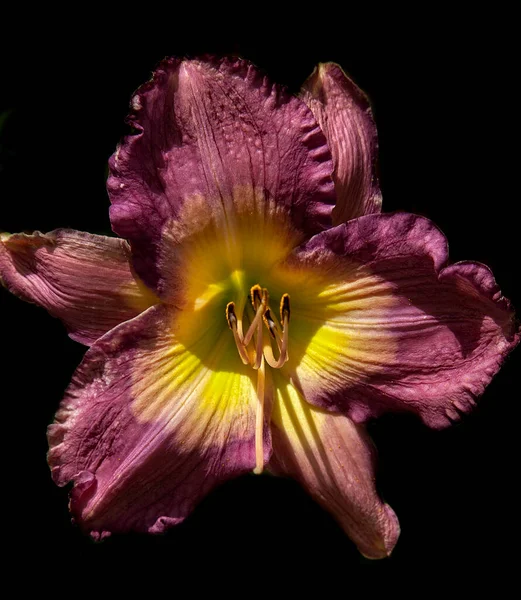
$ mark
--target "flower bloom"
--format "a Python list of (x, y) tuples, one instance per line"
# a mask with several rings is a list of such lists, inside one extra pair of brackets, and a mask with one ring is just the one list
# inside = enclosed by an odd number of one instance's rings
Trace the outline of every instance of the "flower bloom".
[(125, 138), (110, 160), (109, 188), (112, 227), (122, 240), (62, 229), (46, 234), (2, 234), (0, 246), (0, 275), (7, 288), (22, 298), (39, 304), (64, 321), (72, 338), (90, 346), (71, 383), (48, 434), (51, 472), (58, 486), (74, 481), (70, 508), (78, 525), (96, 537), (123, 531), (161, 532), (183, 520), (210, 489), (233, 476), (265, 469), (295, 478), (336, 518), (364, 555), (377, 559), (390, 553), (400, 533), (397, 517), (378, 495), (374, 483), (374, 453), (362, 423), (387, 411), (412, 411), (429, 426), (442, 429), (470, 410), (520, 336), (511, 309), (486, 266), (468, 261), (449, 265), (446, 238), (429, 220), (408, 213), (380, 214), (381, 197), (375, 172), (376, 131), (366, 97), (335, 64), (319, 65), (297, 99), (271, 83), (246, 61), (167, 59), (133, 98), (129, 121), (136, 133)]

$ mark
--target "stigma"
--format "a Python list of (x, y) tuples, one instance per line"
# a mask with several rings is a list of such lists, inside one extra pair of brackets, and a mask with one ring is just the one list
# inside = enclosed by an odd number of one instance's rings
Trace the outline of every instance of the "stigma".
[[(270, 307), (268, 290), (256, 284), (250, 289), (251, 310), (246, 306), (243, 314), (236, 312), (235, 302), (229, 302), (226, 307), (226, 319), (235, 341), (239, 355), (243, 363), (250, 366), (257, 371), (257, 398), (255, 443), (256, 465), (253, 473), (258, 474), (262, 472), (264, 464), (263, 430), (264, 422), (264, 407), (266, 375), (266, 364), (275, 369), (281, 368), (289, 359), (288, 351), (290, 310), (290, 299), (288, 294), (283, 294), (279, 306), (280, 321), (279, 322)], [(272, 342), (276, 345), (278, 354), (277, 358), (273, 351)], [(250, 322), (247, 330), (244, 334), (244, 321)]]

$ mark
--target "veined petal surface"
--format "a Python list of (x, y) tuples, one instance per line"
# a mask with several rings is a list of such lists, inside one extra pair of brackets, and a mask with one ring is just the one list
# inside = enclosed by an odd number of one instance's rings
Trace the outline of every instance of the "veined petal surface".
[(326, 136), (334, 162), (334, 179), (337, 196), (337, 202), (333, 212), (333, 224), (336, 225), (367, 214), (380, 212), (382, 201), (377, 174), (377, 155), (378, 149), (377, 132), (368, 98), (344, 72), (339, 65), (332, 63), (321, 63), (303, 85), (301, 97), (310, 108)]
[(0, 279), (9, 290), (23, 299), (40, 305), (64, 322), (71, 338), (88, 346), (115, 326), (134, 317), (160, 300), (134, 275), (130, 265), (130, 249), (125, 240), (64, 229), (43, 234), (37, 231), (33, 234), (2, 234), (0, 241)]
[(133, 99), (129, 122), (137, 132), (123, 141), (110, 161), (109, 193), (111, 200), (111, 221), (115, 232), (131, 241), (136, 272), (162, 297), (169, 278), (162, 273), (165, 230), (183, 226), (186, 214), (195, 202), (201, 217), (208, 213), (220, 223), (232, 220), (242, 196), (256, 198), (263, 211), (276, 202), (279, 213), (283, 211), (302, 240), (328, 227), (331, 223), (331, 211), (336, 199), (331, 175), (333, 166), (325, 138), (311, 112), (304, 103), (270, 82), (247, 61), (220, 59), (181, 60), (172, 58), (162, 61), (151, 80), (137, 91)]
[(472, 408), (508, 354), (519, 341), (519, 330), (509, 303), (501, 294), (490, 270), (484, 265), (467, 262), (447, 266), (448, 251), (445, 237), (428, 219), (409, 214), (388, 214), (361, 217), (317, 235), (294, 253), (286, 263), (286, 279), (300, 282), (301, 293), (292, 304), (292, 330), (290, 334), (290, 361), (285, 367), (291, 380), (310, 403), (346, 414), (359, 423), (389, 410), (417, 412), (427, 425), (437, 428), (447, 426)]
[(273, 406), (272, 419), (272, 431), (273, 453), (269, 468), (277, 474), (294, 477), (325, 508), (332, 513), (365, 556), (369, 558), (382, 558), (390, 554), (398, 538), (400, 530), (396, 515), (389, 506), (381, 501), (376, 491), (374, 482), (375, 468), (374, 448), (362, 426), (354, 423), (346, 416), (329, 412), (309, 405), (290, 383), (284, 385), (282, 378), (278, 378), (277, 391)]
[[(81, 527), (99, 537), (115, 531), (137, 531), (160, 532), (184, 519), (201, 497), (220, 482), (255, 468), (255, 410), (256, 394), (252, 371), (236, 361), (236, 350), (228, 335), (226, 325), (210, 323), (207, 330), (200, 328), (201, 314), (187, 314), (165, 305), (158, 305), (111, 331), (92, 346), (73, 378), (54, 423), (48, 431), (50, 449), (48, 458), (55, 482), (62, 486), (73, 479), (75, 483), (71, 498), (71, 512)], [(265, 461), (269, 461), (270, 447), (269, 428), (265, 427)]]

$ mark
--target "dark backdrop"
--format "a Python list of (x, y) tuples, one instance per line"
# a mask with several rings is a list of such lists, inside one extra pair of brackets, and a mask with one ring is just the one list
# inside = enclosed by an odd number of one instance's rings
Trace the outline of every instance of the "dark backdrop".
[[(318, 6), (299, 23), (250, 15), (241, 24), (222, 26), (201, 7), (199, 15), (133, 14), (128, 22), (103, 23), (103, 15), (72, 16), (63, 12), (19, 15), (3, 22), (4, 36), (1, 106), (5, 120), (0, 139), (0, 230), (13, 231), (67, 227), (109, 235), (106, 162), (126, 128), (124, 119), (131, 94), (163, 56), (234, 53), (253, 61), (273, 78), (296, 91), (318, 61), (337, 61), (370, 96), (379, 132), (381, 180), (385, 211), (406, 210), (431, 217), (449, 237), (451, 260), (473, 259), (491, 266), (506, 296), (521, 308), (519, 281), (519, 94), (516, 90), (515, 16), (513, 2), (492, 12), (423, 6), (422, 12), (395, 8), (384, 15), (374, 6), (361, 16)], [(390, 415), (368, 426), (380, 453), (378, 482), (382, 495), (396, 510), (402, 525), (402, 536), (390, 560), (374, 562), (362, 558), (332, 519), (291, 481), (249, 475), (227, 484), (210, 495), (184, 524), (162, 537), (118, 536), (96, 545), (70, 525), (66, 492), (52, 485), (46, 463), (45, 430), (85, 349), (67, 338), (63, 326), (39, 308), (25, 304), (0, 289), (1, 359), (4, 446), (3, 461), (4, 540), (15, 568), (44, 569), (47, 584), (58, 581), (99, 583), (102, 574), (112, 573), (114, 581), (160, 580), (175, 594), (182, 579), (197, 587), (203, 580), (236, 584), (240, 571), (251, 579), (244, 593), (257, 589), (259, 580), (273, 582), (275, 591), (284, 579), (294, 592), (319, 583), (325, 598), (328, 586), (341, 584), (340, 593), (347, 594), (356, 574), (369, 586), (393, 573), (403, 573), (398, 591), (412, 586), (420, 572), (432, 583), (508, 582), (518, 559), (519, 535), (517, 520), (518, 426), (516, 406), (520, 398), (519, 353), (509, 360), (487, 390), (476, 411), (450, 430), (431, 432), (412, 417)], [(242, 11), (227, 7), (224, 16)]]

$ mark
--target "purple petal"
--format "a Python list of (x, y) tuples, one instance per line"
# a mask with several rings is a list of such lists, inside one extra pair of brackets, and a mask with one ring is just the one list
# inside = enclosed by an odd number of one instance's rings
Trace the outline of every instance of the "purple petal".
[(181, 60), (173, 58), (161, 62), (150, 82), (141, 87), (133, 98), (129, 122), (138, 132), (123, 141), (110, 161), (109, 193), (111, 200), (111, 219), (114, 231), (131, 241), (136, 271), (147, 284), (161, 293), (163, 289), (161, 257), (165, 226), (171, 232), (179, 222), (182, 228), (192, 205), (196, 204), (198, 217), (219, 214), (224, 222), (233, 222), (236, 207), (242, 203), (242, 198), (252, 199), (261, 207), (275, 203), (303, 238), (329, 227), (335, 198), (331, 174), (333, 167), (326, 141), (311, 112), (304, 103), (271, 83), (250, 64), (241, 60)]
[[(200, 315), (186, 314), (165, 305), (156, 305), (131, 321), (122, 324), (97, 341), (89, 350), (73, 378), (54, 423), (47, 430), (50, 448), (48, 459), (57, 485), (64, 485), (72, 479), (75, 483), (71, 497), (71, 512), (80, 526), (96, 537), (124, 531), (160, 532), (182, 521), (202, 497), (217, 484), (233, 476), (252, 470), (255, 466), (255, 387), (251, 379), (253, 373), (241, 364), (235, 369), (236, 349), (231, 341), (231, 352), (227, 352), (228, 328), (209, 328), (203, 337), (198, 326)], [(265, 430), (265, 460), (269, 461), (270, 447), (269, 432)]]
[(71, 338), (88, 346), (115, 326), (134, 317), (160, 300), (133, 275), (130, 265), (129, 246), (124, 240), (69, 230), (57, 230), (46, 234), (36, 232), (32, 235), (20, 234), (3, 234), (0, 243), (0, 278), (10, 291), (25, 300), (42, 306), (65, 323)]
[(275, 473), (296, 478), (322, 506), (332, 513), (365, 556), (369, 558), (382, 558), (388, 556), (396, 544), (400, 531), (398, 520), (392, 509), (381, 501), (377, 494), (374, 481), (375, 471), (374, 451), (372, 443), (361, 425), (357, 425), (344, 415), (330, 413), (308, 405), (292, 386), (279, 385), (277, 397), (272, 411), (273, 425), (272, 430), (273, 452), (270, 467)]
[(326, 136), (334, 162), (334, 179), (337, 198), (337, 203), (333, 212), (333, 221), (335, 225), (363, 215), (380, 212), (382, 201), (377, 174), (377, 156), (378, 148), (377, 133), (368, 98), (344, 72), (336, 63), (321, 63), (304, 84), (301, 93), (302, 98), (310, 108)]
[[(295, 379), (309, 402), (340, 411), (360, 422), (390, 410), (413, 411), (418, 413), (427, 425), (437, 428), (446, 426), (471, 409), (509, 353), (519, 343), (519, 329), (508, 301), (502, 295), (489, 269), (481, 264), (467, 262), (446, 266), (448, 252), (445, 237), (428, 219), (409, 214), (368, 215), (317, 235), (295, 254), (291, 264), (302, 269), (318, 270), (332, 281), (339, 280), (330, 287), (336, 290), (334, 320), (322, 324), (331, 328), (329, 340), (337, 340), (336, 350), (317, 355), (313, 339), (307, 349), (307, 355), (295, 368)], [(319, 302), (312, 310), (321, 315)], [(347, 275), (354, 283), (342, 284)]]

